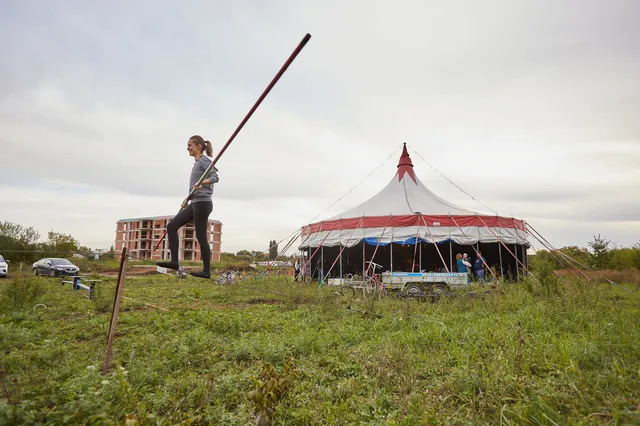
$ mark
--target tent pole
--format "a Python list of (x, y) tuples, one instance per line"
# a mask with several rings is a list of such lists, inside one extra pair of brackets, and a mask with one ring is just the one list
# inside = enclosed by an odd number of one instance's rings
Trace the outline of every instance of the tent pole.
[(342, 281), (343, 277), (343, 257), (342, 253), (344, 249), (345, 248), (341, 248), (340, 257), (340, 278)]
[(319, 268), (322, 272), (318, 275), (320, 275), (320, 283), (318, 284), (322, 284), (324, 280), (324, 258), (323, 256), (324, 246), (321, 246), (320, 264), (320, 268)]
[[(382, 242), (384, 234), (385, 233), (389, 223), (391, 217), (390, 215), (381, 234), (380, 238), (379, 238), (373, 253), (372, 255), (371, 262), (373, 262), (375, 258), (375, 256), (379, 247)], [(363, 253), (363, 266), (366, 259), (364, 250)], [(367, 272), (369, 268), (367, 266), (366, 270)], [(364, 221), (364, 215), (363, 217), (362, 221), (363, 219)], [(375, 267), (373, 270), (375, 271)], [(393, 233), (393, 228), (392, 231)], [(393, 240), (393, 235), (392, 238)]]
[(392, 227), (391, 229), (391, 241), (389, 245), (390, 247), (390, 267), (391, 275), (393, 275), (393, 247), (394, 231)]
[(501, 245), (500, 242), (498, 246), (499, 248), (499, 253), (500, 271), (500, 276), (502, 277), (504, 276), (503, 265), (502, 258)]
[[(499, 241), (498, 245), (499, 251), (500, 272), (500, 274), (501, 279), (504, 275), (503, 265), (502, 258), (501, 245)], [(501, 239), (502, 227), (501, 228), (500, 218), (497, 214), (496, 216), (498, 227), (499, 239)]]
[(413, 257), (411, 272), (415, 272), (415, 265), (416, 261), (415, 256), (416, 258), (417, 249), (419, 238), (419, 226), (418, 226), (416, 234), (416, 242), (414, 246), (414, 250)]
[(517, 280), (519, 283), (520, 275), (518, 265), (518, 260), (519, 262), (517, 248), (517, 244), (514, 243), (514, 252), (516, 259), (516, 264)]
[[(522, 244), (522, 252), (523, 262), (525, 265), (525, 270), (529, 271), (528, 270), (529, 265), (528, 264), (528, 259), (527, 252), (525, 246), (525, 245), (528, 240), (527, 235), (528, 235), (527, 231), (526, 224), (522, 218), (521, 217), (521, 221), (525, 224), (524, 228), (525, 238), (525, 243)], [(516, 227), (516, 237), (517, 235), (518, 230)], [(528, 272), (526, 276), (530, 275), (528, 274)]]
[(365, 276), (365, 263), (366, 259), (365, 252), (365, 247), (366, 241), (365, 243), (364, 237), (362, 241), (363, 248), (362, 253), (363, 261), (362, 265), (363, 269), (362, 268), (363, 275), (362, 273), (363, 280)]
[(449, 225), (449, 245), (450, 263), (450, 271), (454, 271), (453, 264), (452, 245), (451, 228)]
[[(319, 246), (313, 251), (313, 254), (311, 254), (311, 246), (308, 247), (310, 255), (309, 259), (307, 261), (303, 266), (303, 271), (308, 265), (311, 272), (309, 277), (313, 277), (313, 266), (311, 263), (311, 261), (317, 252), (323, 245), (325, 241), (330, 234), (330, 232), (328, 232), (326, 236), (321, 241)], [(322, 224), (321, 222), (320, 231), (321, 232), (322, 230)], [(311, 237), (311, 232), (307, 238), (307, 239)]]
[(429, 234), (438, 254), (448, 274), (450, 270), (446, 264), (437, 244), (434, 237), (433, 236), (429, 229), (428, 225), (426, 221), (421, 213), (419, 213), (423, 223), (425, 225), (426, 229)]
[(493, 236), (499, 240), (501, 244), (503, 244), (506, 250), (515, 258), (517, 263), (520, 263), (521, 266), (526, 269), (522, 263), (518, 260), (517, 254), (512, 253), (511, 251), (503, 240), (498, 237), (495, 233), (486, 223), (482, 218), (481, 216), (476, 216), (492, 234)]
[(453, 260), (452, 249), (452, 242), (450, 239), (449, 244), (450, 251), (449, 249), (450, 259), (450, 270), (454, 271), (453, 270), (453, 263), (452, 258)]
[(420, 242), (419, 247), (419, 271), (421, 274), (422, 270), (422, 261), (421, 263), (422, 257), (422, 242)]
[[(340, 261), (340, 269), (342, 266), (342, 254), (346, 247), (347, 246), (340, 243), (341, 248), (338, 255), (331, 264), (330, 268), (325, 272), (323, 268), (323, 275), (329, 277), (330, 277), (334, 267), (338, 261), (339, 259)], [(351, 239), (358, 229), (363, 220), (362, 218), (359, 223), (358, 223), (349, 237), (346, 243), (348, 244)], [(320, 282), (319, 287), (323, 284), (321, 283)], [(342, 271), (341, 273), (341, 279), (342, 277)], [(339, 231), (342, 233), (342, 230)]]

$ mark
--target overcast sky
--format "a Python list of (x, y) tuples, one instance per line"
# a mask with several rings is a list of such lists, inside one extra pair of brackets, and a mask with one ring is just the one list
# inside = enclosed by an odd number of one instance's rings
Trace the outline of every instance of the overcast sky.
[[(175, 214), (187, 192), (192, 160), (185, 149), (188, 137), (197, 133), (212, 141), (217, 153), (305, 33), (313, 34), (309, 43), (219, 162), (220, 183), (215, 187), (213, 217), (223, 223), (222, 251), (266, 250), (270, 239), (283, 239), (316, 216), (327, 218), (357, 205), (382, 189), (395, 174), (402, 141), (407, 143), (419, 178), (439, 196), (472, 210), (487, 210), (441, 177), (425, 160), (477, 199), (500, 214), (524, 219), (557, 246), (586, 246), (596, 233), (625, 246), (640, 240), (640, 1), (390, 1), (102, 1), (1, 1), (0, 8), (0, 219), (36, 227), (44, 237), (49, 229), (70, 234), (91, 248), (107, 248), (114, 243), (116, 221), (121, 218)], [(348, 196), (326, 209), (355, 186)]]

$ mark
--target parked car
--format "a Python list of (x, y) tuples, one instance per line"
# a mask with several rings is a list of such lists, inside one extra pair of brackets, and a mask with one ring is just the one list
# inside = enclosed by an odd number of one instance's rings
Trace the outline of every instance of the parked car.
[(7, 261), (2, 257), (4, 256), (0, 255), (0, 277), (6, 277), (8, 273), (8, 266)]
[(66, 275), (78, 275), (79, 271), (79, 268), (68, 260), (59, 258), (45, 258), (36, 262), (32, 265), (32, 269), (35, 276), (43, 275), (52, 277)]

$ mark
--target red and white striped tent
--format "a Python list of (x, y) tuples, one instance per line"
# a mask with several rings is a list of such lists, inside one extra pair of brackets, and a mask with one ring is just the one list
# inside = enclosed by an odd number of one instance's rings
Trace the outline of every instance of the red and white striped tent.
[[(370, 199), (347, 211), (325, 220), (302, 227), (300, 249), (314, 253), (316, 247), (353, 247), (362, 244), (372, 246), (421, 246), (440, 247), (439, 259), (429, 260), (429, 264), (446, 262), (451, 268), (455, 262), (453, 251), (467, 251), (473, 255), (473, 249), (462, 247), (473, 245), (478, 249), (482, 246), (483, 253), (495, 258), (493, 263), (503, 263), (502, 255), (511, 256), (526, 257), (524, 248), (528, 246), (526, 224), (523, 220), (477, 212), (456, 205), (437, 195), (426, 187), (415, 174), (412, 162), (405, 145), (398, 164), (396, 174), (386, 187)], [(384, 258), (375, 261), (384, 264)], [(393, 259), (388, 263), (392, 270)]]

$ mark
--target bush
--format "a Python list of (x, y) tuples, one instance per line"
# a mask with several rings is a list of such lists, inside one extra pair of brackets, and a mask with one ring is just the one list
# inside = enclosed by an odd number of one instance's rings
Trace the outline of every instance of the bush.
[(34, 277), (15, 277), (12, 282), (4, 286), (0, 299), (0, 305), (7, 309), (21, 309), (36, 302), (39, 297), (43, 294), (46, 289), (46, 287), (42, 279)]
[(99, 282), (95, 284), (92, 300), (96, 312), (108, 312), (112, 307), (115, 295), (115, 286), (109, 283), (105, 282)]
[(559, 278), (555, 271), (555, 266), (553, 262), (548, 259), (537, 258), (531, 265), (531, 268), (534, 273), (535, 278), (539, 281), (541, 285), (549, 297), (552, 294), (559, 294)]
[(86, 273), (89, 269), (89, 261), (85, 258), (75, 258), (69, 260), (80, 269), (80, 273)]

